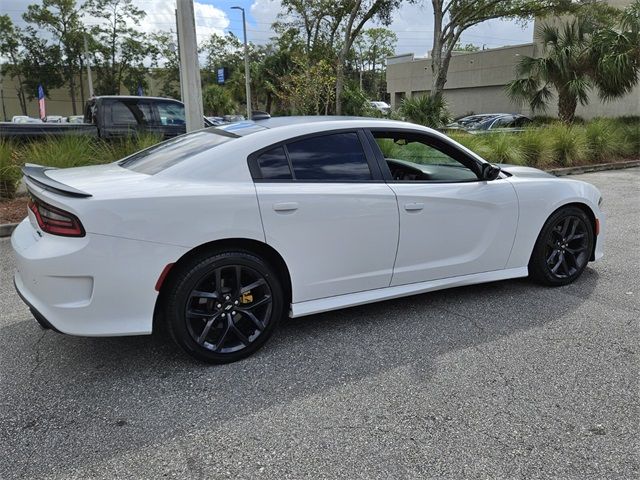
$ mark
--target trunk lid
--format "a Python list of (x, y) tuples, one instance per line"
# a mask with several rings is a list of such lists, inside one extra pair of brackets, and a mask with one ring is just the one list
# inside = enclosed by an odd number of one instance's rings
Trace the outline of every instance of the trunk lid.
[(149, 175), (139, 173), (120, 167), (116, 163), (111, 164), (59, 169), (29, 164), (22, 169), (27, 185), (31, 184), (43, 189), (63, 196), (79, 198), (119, 196), (126, 192), (130, 192), (142, 182), (148, 179)]

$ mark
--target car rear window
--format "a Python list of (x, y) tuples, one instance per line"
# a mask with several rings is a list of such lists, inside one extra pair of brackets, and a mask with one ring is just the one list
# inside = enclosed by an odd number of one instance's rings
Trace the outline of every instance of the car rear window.
[(120, 166), (136, 172), (152, 175), (158, 173), (183, 161), (193, 156), (239, 137), (235, 134), (212, 128), (190, 133), (168, 140), (136, 153), (116, 163)]

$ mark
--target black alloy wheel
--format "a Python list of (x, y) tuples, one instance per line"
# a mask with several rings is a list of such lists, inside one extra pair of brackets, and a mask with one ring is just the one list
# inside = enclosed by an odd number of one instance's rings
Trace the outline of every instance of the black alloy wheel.
[(182, 267), (168, 297), (166, 313), (169, 330), (178, 344), (194, 357), (212, 363), (226, 363), (235, 361), (250, 355), (263, 345), (272, 333), (283, 313), (283, 295), (279, 280), (269, 265), (259, 258), (246, 252), (226, 252), (193, 261)]
[(546, 222), (537, 240), (529, 265), (530, 274), (535, 279), (544, 284), (551, 285), (564, 285), (572, 282), (580, 276), (590, 259), (594, 242), (594, 233), (591, 221), (582, 209), (575, 207), (565, 207), (555, 212)]

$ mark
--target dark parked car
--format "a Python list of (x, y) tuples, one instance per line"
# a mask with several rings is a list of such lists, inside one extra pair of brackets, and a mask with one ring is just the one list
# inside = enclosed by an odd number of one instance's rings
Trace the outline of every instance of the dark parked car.
[[(0, 123), (0, 138), (33, 138), (48, 135), (60, 136), (67, 135), (89, 135), (107, 139), (124, 137), (139, 132), (147, 132), (157, 134), (165, 138), (171, 138), (186, 132), (184, 104), (174, 99), (155, 97), (125, 96), (98, 96), (90, 99), (84, 108), (84, 123), (30, 124), (22, 124)], [(212, 126), (209, 121), (203, 118), (203, 126)]]
[(519, 132), (523, 130), (532, 123), (532, 120), (525, 116), (518, 114), (503, 114), (495, 117), (491, 117), (479, 123), (477, 123), (468, 128), (469, 133), (475, 134), (503, 132), (507, 133), (514, 132)]

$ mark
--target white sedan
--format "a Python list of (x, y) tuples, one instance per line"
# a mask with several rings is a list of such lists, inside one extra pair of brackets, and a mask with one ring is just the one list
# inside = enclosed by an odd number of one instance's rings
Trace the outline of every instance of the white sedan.
[(179, 345), (196, 358), (217, 364), (247, 357), (267, 341), (284, 314), (295, 317), (446, 288), (528, 276), (547, 285), (563, 285), (578, 279), (588, 262), (603, 256), (604, 216), (600, 208), (601, 196), (596, 187), (581, 181), (557, 178), (533, 168), (492, 165), (471, 151), (430, 128), (402, 122), (336, 117), (282, 117), (205, 129), (166, 141), (112, 164), (59, 170), (32, 165), (24, 168), (25, 182), (31, 195), (28, 216), (13, 233), (12, 244), (17, 258), (16, 289), (41, 325), (71, 335), (100, 336), (148, 334), (163, 325)]

